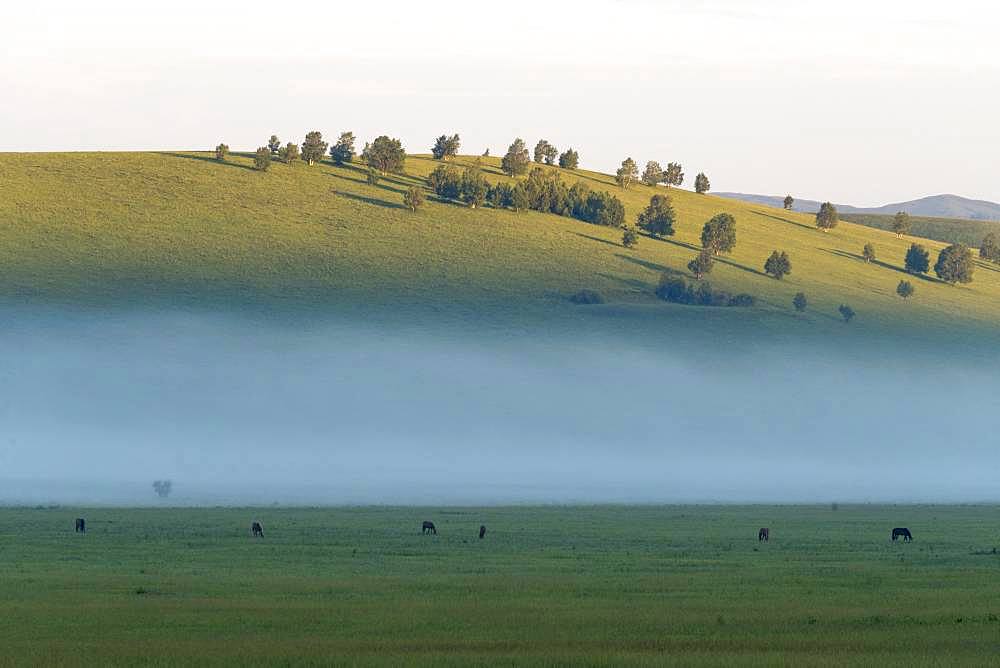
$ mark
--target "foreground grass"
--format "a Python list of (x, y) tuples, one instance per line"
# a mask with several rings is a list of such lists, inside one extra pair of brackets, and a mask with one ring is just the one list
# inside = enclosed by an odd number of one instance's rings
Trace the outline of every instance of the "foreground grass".
[[(847, 302), (859, 315), (850, 327), (867, 333), (934, 332), (949, 340), (961, 332), (997, 332), (1000, 321), (1000, 271), (980, 262), (972, 286), (948, 286), (932, 278), (910, 278), (900, 268), (910, 239), (898, 240), (890, 233), (844, 222), (829, 235), (816, 230), (811, 216), (671, 189), (679, 219), (676, 236), (667, 240), (642, 239), (634, 251), (620, 247), (620, 231), (549, 215), (467, 208), (432, 200), (416, 215), (402, 207), (402, 191), (422, 180), (438, 163), (425, 157), (410, 156), (406, 175), (390, 177), (377, 186), (367, 185), (361, 168), (275, 164), (268, 173), (254, 172), (249, 157), (235, 156), (220, 164), (204, 153), (0, 154), (0, 297), (7, 302), (115, 306), (291, 307), (324, 312), (346, 308), (427, 314), (442, 310), (515, 322), (530, 317), (555, 321), (581, 309), (568, 304), (567, 296), (583, 288), (595, 289), (607, 299), (616, 317), (658, 320), (662, 324), (692, 320), (700, 331), (736, 335), (782, 330), (828, 333), (844, 331), (836, 307)], [(724, 210), (737, 218), (738, 245), (732, 256), (721, 257), (709, 279), (718, 287), (759, 297), (759, 308), (709, 315), (704, 308), (667, 305), (652, 294), (663, 271), (687, 274), (686, 264), (697, 254), (701, 227), (708, 218)], [(641, 184), (621, 193), (610, 176), (582, 171), (562, 174), (569, 183), (581, 178), (595, 188), (617, 191), (632, 222), (654, 191)], [(776, 248), (789, 252), (793, 273), (781, 282), (763, 275), (763, 261)], [(902, 278), (913, 280), (918, 293), (906, 303), (894, 294)], [(805, 291), (811, 308), (802, 316), (791, 309), (792, 295)], [(869, 265), (860, 259), (866, 242), (874, 243), (880, 260)], [(488, 179), (502, 179), (495, 158), (485, 161)], [(943, 243), (926, 242), (934, 254)]]
[[(89, 665), (152, 663), (160, 665), (278, 663), (289, 665), (336, 663), (448, 665), (473, 662), (647, 664), (668, 661), (685, 664), (933, 665), (990, 663), (1000, 648), (1000, 557), (991, 550), (1000, 543), (994, 507), (678, 507), (641, 507), (217, 509), (0, 509), (0, 632), (4, 664)], [(890, 543), (889, 529), (909, 525), (916, 539), (912, 544)], [(264, 521), (265, 539), (253, 541), (246, 530), (252, 517)], [(90, 533), (75, 536), (71, 524), (78, 514), (88, 518)], [(419, 535), (422, 519), (435, 520), (439, 536)], [(771, 544), (757, 544), (757, 527), (771, 526)], [(490, 528), (485, 541), (475, 538), (480, 522)]]

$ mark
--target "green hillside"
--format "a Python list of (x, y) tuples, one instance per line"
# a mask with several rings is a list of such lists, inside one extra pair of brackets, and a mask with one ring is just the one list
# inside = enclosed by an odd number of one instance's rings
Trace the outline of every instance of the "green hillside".
[[(911, 216), (911, 233), (915, 236), (951, 243), (962, 243), (976, 249), (984, 237), (990, 233), (1000, 234), (1000, 222), (995, 221), (916, 216)], [(883, 230), (890, 230), (895, 216), (872, 214), (842, 214), (842, 219), (858, 224)]]
[[(813, 217), (670, 188), (678, 219), (676, 236), (665, 241), (642, 237), (636, 249), (622, 248), (620, 231), (554, 215), (483, 208), (474, 210), (430, 198), (417, 214), (404, 209), (401, 195), (409, 185), (421, 184), (438, 163), (426, 156), (409, 156), (405, 176), (390, 176), (376, 186), (367, 185), (363, 168), (274, 164), (267, 173), (253, 171), (249, 156), (235, 155), (222, 164), (206, 153), (64, 153), (0, 154), (0, 296), (9, 302), (114, 306), (178, 304), (209, 307), (244, 305), (317, 309), (438, 310), (500, 318), (552, 318), (584, 311), (640, 320), (777, 331), (850, 331), (996, 332), (1000, 319), (1000, 270), (978, 261), (974, 283), (955, 287), (930, 278), (909, 278), (900, 267), (911, 240), (845, 221), (829, 234), (815, 229)], [(653, 292), (664, 270), (688, 274), (686, 265), (698, 253), (701, 227), (713, 214), (728, 211), (737, 219), (738, 243), (732, 255), (721, 257), (709, 278), (715, 287), (756, 295), (760, 305), (750, 309), (679, 306), (659, 301)], [(562, 172), (569, 185), (581, 178), (594, 188), (612, 191), (624, 202), (630, 223), (647, 203), (654, 189), (640, 184), (621, 192), (610, 176), (586, 171)], [(773, 249), (787, 250), (794, 268), (782, 282), (764, 275), (763, 262)], [(575, 306), (567, 298), (583, 287), (598, 291), (608, 302), (601, 306)], [(894, 291), (903, 277), (916, 284), (917, 294), (906, 303)], [(795, 314), (790, 301), (799, 290), (805, 292), (811, 305), (805, 314)], [(849, 326), (839, 321), (837, 306), (849, 303), (859, 315)], [(487, 158), (484, 171), (491, 181), (503, 179), (497, 159)], [(866, 242), (875, 244), (879, 261), (868, 265), (860, 257)], [(928, 241), (932, 263), (942, 243)]]

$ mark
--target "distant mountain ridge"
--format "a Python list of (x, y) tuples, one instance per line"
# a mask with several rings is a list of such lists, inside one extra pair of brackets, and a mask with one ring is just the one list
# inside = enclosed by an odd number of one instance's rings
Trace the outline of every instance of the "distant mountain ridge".
[[(902, 210), (914, 216), (1000, 221), (1000, 204), (984, 200), (976, 200), (950, 194), (941, 194), (898, 203), (893, 203), (878, 207), (858, 207), (841, 204), (836, 205), (840, 213), (892, 215)], [(784, 196), (774, 196), (728, 192), (716, 192), (715, 195), (779, 208), (783, 206)], [(819, 209), (821, 202), (812, 200), (796, 199), (793, 206), (794, 212), (815, 213)]]

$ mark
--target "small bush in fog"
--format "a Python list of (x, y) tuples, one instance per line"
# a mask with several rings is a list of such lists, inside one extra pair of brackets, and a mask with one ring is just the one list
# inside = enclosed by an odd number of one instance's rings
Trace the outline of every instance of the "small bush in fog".
[(571, 296), (570, 301), (576, 304), (588, 305), (593, 304), (603, 304), (605, 301), (601, 295), (595, 291), (587, 289), (583, 289)]
[(805, 310), (808, 305), (808, 301), (806, 295), (802, 292), (798, 292), (793, 298), (792, 302), (794, 307), (796, 311), (801, 312)]
[(172, 490), (172, 481), (168, 480), (155, 480), (152, 485), (156, 494), (162, 498), (168, 497)]
[(841, 315), (846, 323), (848, 323), (854, 318), (856, 314), (854, 310), (848, 305), (843, 304), (839, 306), (838, 310)]

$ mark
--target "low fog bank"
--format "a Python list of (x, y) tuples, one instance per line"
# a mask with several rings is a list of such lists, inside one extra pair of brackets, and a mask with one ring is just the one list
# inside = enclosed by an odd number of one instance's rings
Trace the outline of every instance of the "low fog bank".
[[(289, 322), (207, 313), (83, 313), (6, 309), (0, 346), (0, 503), (198, 504), (467, 504), (564, 502), (711, 502), (1000, 501), (995, 473), (1000, 463), (993, 418), (1000, 407), (996, 371), (979, 360), (879, 350), (827, 351), (808, 345), (673, 340), (670, 329), (629, 339), (614, 329), (508, 331), (374, 325), (335, 319)], [(164, 501), (153, 494), (154, 479), (172, 479), (174, 492)]]

